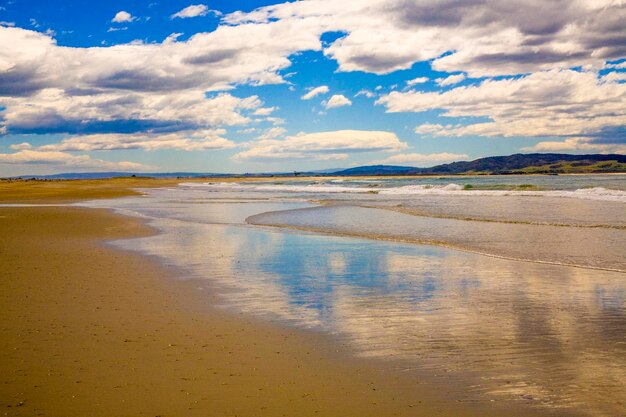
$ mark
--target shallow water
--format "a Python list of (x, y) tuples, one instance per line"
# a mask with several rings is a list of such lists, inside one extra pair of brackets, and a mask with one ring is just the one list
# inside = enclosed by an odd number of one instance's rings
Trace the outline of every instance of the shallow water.
[(518, 224), (495, 222), (466, 221), (457, 219), (437, 218), (410, 215), (386, 210), (341, 205), (337, 206), (319, 207), (266, 213), (249, 217), (248, 222), (253, 224), (285, 226), (336, 234), (425, 243), (434, 243), (495, 256), (540, 262), (626, 271), (626, 229), (565, 227), (530, 224)]
[(620, 202), (557, 198), (553, 197), (497, 196), (485, 196), (481, 198), (469, 196), (421, 196), (417, 198), (371, 199), (363, 201), (351, 200), (350, 204), (375, 207), (392, 208), (410, 214), (431, 217), (455, 218), (461, 220), (477, 220), (501, 222), (589, 227), (626, 228), (626, 204)]
[[(258, 217), (276, 216), (316, 224), (350, 225), (350, 229), (368, 228), (389, 234), (390, 228), (410, 233), (414, 219), (437, 231), (447, 228), (450, 237), (472, 235), (468, 228), (490, 226), (513, 228), (508, 231), (486, 229), (480, 233), (488, 248), (499, 247), (502, 241), (514, 241), (523, 248), (542, 245), (541, 252), (572, 258), (599, 259), (600, 267), (624, 254), (624, 230), (611, 228), (562, 227), (427, 218), (377, 209), (354, 207), (361, 200), (343, 201), (340, 206), (315, 208), (299, 195), (278, 192), (212, 191), (184, 188), (148, 191), (149, 197), (98, 202), (99, 207), (116, 207), (127, 213), (145, 216), (163, 233), (155, 236), (117, 242), (122, 247), (161, 257), (166, 262), (183, 268), (186, 278), (201, 279), (223, 307), (290, 325), (313, 329), (341, 338), (357, 355), (387, 361), (389, 365), (405, 372), (421, 372), (433, 376), (435, 384), (463, 386), (456, 401), (526, 404), (539, 414), (605, 416), (626, 415), (626, 277), (624, 273), (501, 259), (434, 246), (315, 234), (244, 224), (246, 216), (271, 211)], [(597, 214), (593, 221), (609, 223), (623, 219)], [(560, 243), (551, 236), (566, 233), (569, 237)], [(613, 238), (613, 246), (600, 243)], [(433, 227), (433, 221), (447, 222)], [(561, 246), (572, 239), (579, 242)]]

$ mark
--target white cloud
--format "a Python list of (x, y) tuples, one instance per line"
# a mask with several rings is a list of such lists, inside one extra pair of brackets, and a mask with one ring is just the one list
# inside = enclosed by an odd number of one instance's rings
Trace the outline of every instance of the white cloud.
[(265, 130), (262, 134), (257, 137), (256, 140), (261, 141), (263, 140), (274, 139), (284, 135), (287, 131), (284, 127), (276, 126)]
[(254, 115), (261, 116), (267, 116), (271, 114), (273, 112), (279, 108), (277, 107), (273, 106), (275, 107), (263, 107), (256, 109), (253, 113)]
[(134, 171), (143, 171), (155, 168), (154, 167), (128, 161), (114, 162), (90, 158), (88, 155), (74, 155), (63, 152), (49, 152), (25, 149), (11, 154), (0, 154), (0, 164), (21, 165), (48, 165), (65, 169), (70, 168), (77, 168), (93, 170), (111, 170)]
[(185, 130), (226, 125), (238, 125), (247, 123), (251, 119), (239, 113), (243, 110), (255, 109), (261, 105), (261, 101), (255, 96), (243, 99), (224, 93), (208, 99), (201, 91), (173, 92), (168, 94), (115, 91), (93, 95), (69, 94), (61, 89), (45, 89), (29, 97), (19, 97), (0, 100), (8, 107), (4, 112), (4, 124), (15, 132), (36, 132), (48, 130), (73, 133), (91, 125), (94, 130), (115, 129), (115, 123), (121, 120), (133, 120), (142, 121), (143, 130), (168, 127), (172, 129)]
[(471, 77), (517, 74), (553, 69), (591, 65), (600, 66), (607, 60), (623, 59), (626, 28), (622, 23), (626, 18), (626, 9), (622, 0), (557, 0), (553, 1), (527, 0), (516, 2), (512, 13), (510, 2), (499, 0), (428, 0), (418, 1), (396, 0), (349, 0), (338, 2), (331, 0), (307, 0), (264, 7), (248, 13), (236, 12), (225, 17), (224, 21), (231, 24), (291, 22), (295, 34), (302, 30), (339, 31), (347, 33), (325, 47), (324, 53), (338, 62), (340, 71), (361, 71), (383, 74), (397, 70), (410, 68), (415, 62), (431, 61), (434, 69), (447, 72), (465, 71)]
[(356, 93), (354, 97), (357, 97), (362, 95), (368, 98), (372, 98), (376, 96), (376, 94), (368, 90), (364, 89), (363, 89)]
[(548, 137), (561, 136), (596, 137), (595, 142), (599, 144), (602, 139), (612, 141), (624, 141), (623, 132), (615, 131), (626, 124), (626, 83), (604, 81), (594, 72), (584, 72), (569, 70), (554, 70), (532, 74), (519, 78), (486, 80), (476, 86), (457, 87), (445, 92), (393, 92), (380, 98), (376, 103), (386, 106), (388, 112), (421, 112), (433, 109), (444, 109), (443, 116), (456, 117), (466, 116), (487, 118), (491, 121), (466, 125), (423, 125), (416, 128), (416, 133), (428, 133), (438, 136), (461, 136)]
[(422, 166), (462, 160), (466, 160), (469, 158), (467, 154), (445, 153), (422, 154), (418, 153), (411, 153), (407, 154), (394, 155), (380, 161), (377, 161), (377, 164), (403, 165), (402, 164), (413, 166)]
[(552, 152), (575, 151), (579, 151), (607, 153), (613, 153), (626, 154), (626, 143), (599, 143), (592, 138), (568, 138), (563, 141), (546, 141), (540, 142), (533, 146), (520, 149), (526, 152)]
[(30, 143), (24, 142), (22, 143), (9, 145), (10, 149), (17, 150), (21, 150), (32, 149), (33, 147)]
[(184, 42), (177, 42), (174, 37), (169, 37), (161, 44), (125, 44), (102, 48), (71, 48), (58, 46), (52, 38), (37, 32), (16, 28), (0, 28), (0, 105), (6, 107), (3, 127), (11, 133), (19, 133), (29, 129), (72, 132), (105, 121), (128, 120), (140, 120), (144, 123), (179, 125), (181, 130), (189, 129), (191, 123), (203, 128), (245, 123), (250, 120), (239, 111), (246, 108), (258, 107), (262, 104), (258, 98), (241, 99), (226, 95), (215, 98), (205, 98), (205, 92), (228, 89), (235, 84), (247, 84), (258, 85), (284, 82), (277, 71), (291, 64), (286, 57), (298, 50), (319, 48), (320, 42), (317, 36), (305, 33), (291, 37), (289, 42), (275, 42), (275, 38), (289, 32), (288, 28), (264, 25), (248, 25), (239, 27), (222, 26), (210, 33), (197, 34)]
[[(8, 91), (1, 92), (25, 95), (42, 88), (89, 89), (123, 89), (129, 91), (170, 91), (191, 89), (216, 91), (231, 88), (232, 84), (246, 83), (256, 85), (285, 82), (276, 72), (291, 65), (288, 56), (300, 50), (319, 49), (320, 39), (314, 34), (303, 33), (285, 42), (275, 42), (275, 37), (287, 36), (291, 29), (285, 25), (247, 25), (237, 27), (221, 26), (211, 33), (200, 33), (183, 42), (177, 42), (171, 35), (162, 44), (120, 44), (105, 48), (72, 48), (57, 46), (54, 40), (38, 32), (17, 28), (0, 28), (0, 45), (16, 47), (2, 49), (0, 56), (0, 70), (11, 70), (11, 75), (20, 79), (21, 84)], [(2, 88), (8, 88), (8, 80), (3, 80)]]
[[(466, 126), (447, 126), (439, 132), (451, 135), (589, 137), (600, 134), (604, 140), (619, 140), (620, 135), (610, 128), (624, 125), (623, 83), (620, 75), (605, 75), (600, 82), (594, 72), (601, 68), (623, 69), (626, 8), (622, 0), (524, 0), (516, 3), (514, 14), (509, 3), (498, 0), (435, 1), (379, 0), (306, 0), (263, 7), (249, 13), (237, 12), (226, 16), (214, 32), (199, 33), (180, 43), (173, 35), (159, 44), (126, 44), (100, 48), (71, 48), (59, 45), (48, 35), (12, 27), (0, 26), (0, 106), (6, 108), (0, 126), (2, 133), (99, 131), (115, 129), (115, 122), (137, 122), (143, 132), (164, 125), (170, 130), (213, 129), (222, 126), (248, 123), (250, 113), (263, 106), (259, 99), (248, 101), (236, 97), (204, 98), (205, 91), (223, 91), (240, 84), (259, 85), (285, 82), (280, 73), (291, 65), (290, 56), (302, 51), (320, 51), (337, 62), (339, 71), (362, 71), (379, 74), (410, 68), (417, 62), (428, 62), (436, 70), (451, 73), (461, 72), (472, 78), (526, 74), (520, 78), (488, 80), (477, 86), (452, 88), (446, 93), (391, 93), (378, 101), (392, 108), (443, 109), (450, 116), (476, 116), (490, 120)], [(319, 36), (332, 30), (346, 35), (323, 45)], [(583, 67), (593, 81), (557, 69)], [(113, 20), (121, 24), (136, 19), (127, 12), (119, 12)], [(607, 131), (614, 139), (604, 137)]]
[(23, 149), (32, 149), (43, 152), (76, 151), (98, 151), (117, 150), (140, 149), (148, 151), (167, 149), (172, 149), (190, 151), (232, 148), (236, 146), (233, 142), (222, 137), (226, 130), (193, 130), (195, 131), (157, 134), (153, 133), (118, 134), (100, 134), (72, 136), (63, 140), (59, 143), (34, 147), (27, 143), (18, 145)]
[(296, 160), (308, 159), (313, 160), (346, 159), (352, 153), (387, 151), (399, 151), (407, 148), (407, 144), (402, 142), (393, 132), (377, 131), (341, 130), (335, 131), (312, 133), (303, 133), (280, 140), (276, 139), (265, 139), (249, 142), (245, 145), (248, 149), (237, 154), (232, 158), (237, 161), (244, 161), (248, 160), (261, 161), (283, 160), (287, 159)]
[(602, 81), (605, 82), (615, 82), (626, 81), (626, 72), (610, 72), (602, 77)]
[(329, 90), (328, 86), (323, 85), (312, 89), (301, 97), (302, 100), (307, 100), (311, 99), (316, 96), (321, 94), (325, 94), (329, 92)]
[(439, 124), (425, 123), (416, 127), (415, 126), (414, 132), (418, 134), (425, 135), (431, 135), (435, 134), (436, 135), (445, 129), (444, 125)]
[(429, 78), (427, 77), (419, 77), (409, 80), (406, 81), (407, 86), (411, 87), (415, 85), (425, 83), (429, 81)]
[(435, 80), (438, 85), (443, 87), (446, 86), (457, 84), (461, 82), (466, 78), (465, 74), (456, 74), (443, 78), (439, 78)]
[(114, 17), (111, 21), (115, 23), (119, 23), (130, 22), (134, 21), (136, 18), (134, 17), (129, 13), (125, 11), (119, 11)]
[(185, 8), (174, 14), (170, 17), (171, 19), (178, 18), (189, 18), (201, 16), (204, 16), (211, 12), (219, 15), (220, 13), (216, 11), (210, 10), (206, 5), (202, 4), (196, 5), (191, 5)]
[(333, 95), (329, 100), (324, 103), (326, 109), (336, 108), (339, 107), (346, 106), (350, 106), (352, 103), (349, 99), (342, 95)]
[(281, 118), (275, 117), (266, 117), (265, 120), (266, 121), (275, 125), (281, 125), (285, 124), (286, 120)]

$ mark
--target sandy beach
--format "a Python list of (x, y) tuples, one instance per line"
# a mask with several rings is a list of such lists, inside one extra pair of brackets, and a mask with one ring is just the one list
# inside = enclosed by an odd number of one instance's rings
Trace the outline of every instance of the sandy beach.
[(4, 0), (0, 10), (0, 416), (103, 417), (626, 417), (626, 24), (626, 0), (533, 1), (417, 0), (281, 0), (204, 2), (148, 1), (69, 2)]
[[(105, 246), (105, 240), (155, 233), (136, 219), (126, 218), (104, 210), (63, 207), (0, 207), (0, 255), (3, 275), (0, 284), (0, 408), (4, 416), (305, 416), (312, 415), (335, 416), (443, 416), (504, 415), (496, 410), (475, 409), (447, 398), (447, 393), (424, 384), (418, 376), (393, 372), (374, 361), (351, 359), (347, 350), (315, 334), (280, 327), (212, 308), (210, 297), (196, 290), (194, 281), (176, 281), (176, 272), (151, 259)], [(30, 196), (22, 192), (4, 193), (3, 200), (53, 202), (77, 197), (56, 182), (55, 191)], [(506, 415), (524, 415), (523, 411), (507, 407)], [(121, 187), (114, 191), (122, 195), (133, 192)], [(112, 184), (102, 181), (102, 187), (109, 190)], [(88, 196), (99, 195), (91, 189)]]

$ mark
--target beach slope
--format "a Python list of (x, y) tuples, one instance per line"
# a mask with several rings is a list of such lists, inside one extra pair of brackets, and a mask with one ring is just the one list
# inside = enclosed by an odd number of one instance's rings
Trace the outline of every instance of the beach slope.
[(107, 211), (69, 207), (2, 207), (0, 214), (0, 409), (5, 416), (287, 416), (486, 415), (485, 410), (477, 411), (447, 400), (445, 392), (435, 393), (415, 375), (406, 376), (370, 362), (353, 359), (317, 335), (278, 327), (212, 308), (206, 294), (196, 290), (193, 281), (182, 282), (174, 278), (177, 273), (148, 258), (118, 250), (103, 244), (103, 240), (145, 235), (154, 232), (138, 220), (119, 216)]

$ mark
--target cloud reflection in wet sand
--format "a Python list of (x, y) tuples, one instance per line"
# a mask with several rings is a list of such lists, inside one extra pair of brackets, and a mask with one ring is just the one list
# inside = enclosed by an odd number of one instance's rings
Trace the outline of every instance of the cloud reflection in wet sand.
[[(209, 280), (213, 291), (220, 293), (223, 304), (231, 308), (336, 334), (348, 341), (358, 355), (397, 361), (398, 365), (432, 370), (451, 378), (462, 377), (472, 381), (467, 398), (525, 401), (535, 405), (581, 411), (588, 415), (607, 416), (626, 414), (626, 281), (621, 273), (512, 261), (459, 252), (442, 248), (293, 233), (242, 226), (213, 225), (161, 218), (153, 222), (164, 234), (118, 243), (125, 247), (160, 256), (188, 271), (189, 277)], [(228, 212), (233, 204), (223, 204), (222, 209)]]

